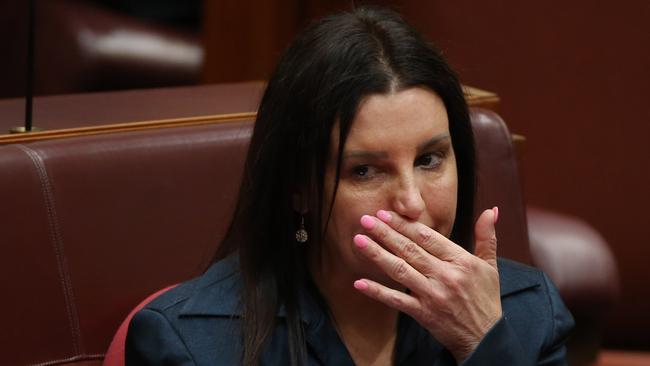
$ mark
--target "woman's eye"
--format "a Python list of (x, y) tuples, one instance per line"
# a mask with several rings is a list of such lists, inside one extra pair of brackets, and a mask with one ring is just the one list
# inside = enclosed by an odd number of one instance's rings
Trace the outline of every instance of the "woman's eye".
[(442, 160), (441, 156), (438, 155), (433, 153), (429, 153), (421, 156), (417, 158), (415, 165), (418, 166), (422, 167), (425, 169), (435, 169), (441, 164)]
[(353, 175), (356, 177), (360, 179), (368, 179), (372, 177), (375, 173), (375, 170), (371, 167), (367, 165), (360, 165), (353, 168)]

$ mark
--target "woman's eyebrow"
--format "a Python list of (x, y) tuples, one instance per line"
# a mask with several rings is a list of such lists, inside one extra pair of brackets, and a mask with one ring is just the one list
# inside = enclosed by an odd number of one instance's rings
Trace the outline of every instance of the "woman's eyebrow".
[[(353, 150), (345, 153), (343, 157), (345, 159), (357, 158), (374, 160), (383, 159), (388, 157), (388, 151), (371, 151), (357, 150)], [(418, 145), (417, 148), (418, 153), (430, 148), (450, 138), (448, 133), (442, 133), (444, 134), (437, 135), (430, 139)]]
[(385, 151), (368, 151), (354, 150), (345, 153), (343, 157), (344, 159), (357, 158), (367, 159), (374, 160), (386, 158), (388, 157), (388, 153)]
[(418, 153), (430, 148), (450, 138), (450, 136), (448, 133), (444, 133), (435, 136), (427, 141), (419, 145), (418, 145), (417, 149)]

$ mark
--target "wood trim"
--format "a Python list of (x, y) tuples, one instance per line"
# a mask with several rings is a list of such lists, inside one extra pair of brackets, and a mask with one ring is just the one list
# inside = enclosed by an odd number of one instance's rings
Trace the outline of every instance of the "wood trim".
[(469, 106), (480, 107), (492, 110), (498, 113), (498, 107), (500, 103), (500, 99), (498, 95), (492, 92), (477, 88), (469, 86), (463, 85), (463, 91), (467, 102)]
[(526, 137), (522, 135), (512, 133), (511, 136), (512, 142), (515, 149), (517, 155), (521, 157), (524, 153), (524, 150), (526, 141)]
[[(217, 123), (225, 123), (253, 119), (257, 116), (255, 111), (238, 113), (210, 115), (193, 117), (131, 122), (74, 128), (42, 131), (28, 133), (10, 134), (6, 134), (0, 135), (0, 145), (12, 143), (21, 143), (45, 140), (80, 136), (95, 135), (109, 133), (135, 131), (160, 128), (166, 128), (195, 125), (201, 125)], [(468, 105), (474, 107), (480, 107), (495, 110), (499, 103), (499, 97), (494, 93), (468, 86), (463, 86), (463, 88)]]
[(55, 130), (27, 133), (17, 134), (0, 135), (0, 145), (5, 144), (37, 141), (71, 137), (93, 135), (110, 133), (135, 131), (151, 129), (165, 128), (198, 125), (233, 122), (254, 119), (257, 112), (240, 113), (214, 115), (195, 117), (134, 122), (87, 127)]

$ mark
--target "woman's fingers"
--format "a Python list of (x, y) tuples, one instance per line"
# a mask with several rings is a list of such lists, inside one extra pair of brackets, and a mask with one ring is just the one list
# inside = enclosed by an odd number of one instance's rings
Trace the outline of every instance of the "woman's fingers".
[(415, 269), (404, 259), (389, 252), (366, 235), (357, 234), (353, 240), (355, 245), (359, 251), (381, 269), (390, 277), (397, 282), (416, 292), (430, 291), (430, 279)]
[(407, 314), (414, 318), (415, 318), (422, 307), (418, 299), (406, 293), (393, 289), (389, 288), (374, 281), (366, 279), (361, 279), (354, 282), (354, 287), (366, 295), (391, 307)]
[(367, 230), (368, 234), (384, 247), (397, 256), (402, 258), (417, 270), (426, 274), (432, 274), (436, 272), (434, 267), (439, 267), (443, 264), (440, 259), (433, 256), (420, 245), (411, 238), (393, 229), (386, 223), (374, 217), (365, 214), (361, 219), (361, 225)]
[(410, 289), (411, 293), (404, 293), (366, 279), (356, 281), (353, 287), (370, 297), (410, 315), (446, 346), (459, 360), (465, 358), (467, 351), (473, 349), (485, 335), (489, 329), (502, 315), (496, 254), (497, 246), (495, 226), (499, 210), (495, 209), (483, 211), (475, 225), (475, 256), (426, 225), (406, 219), (394, 212), (378, 211), (376, 216), (362, 216), (361, 223), (368, 235), (356, 235), (354, 239), (356, 248), (393, 279)]
[(412, 221), (408, 221), (398, 214), (388, 211), (381, 210), (377, 212), (377, 217), (380, 221), (399, 233), (408, 238), (432, 255), (444, 261), (451, 261), (466, 253), (464, 249), (435, 230), (421, 223)]

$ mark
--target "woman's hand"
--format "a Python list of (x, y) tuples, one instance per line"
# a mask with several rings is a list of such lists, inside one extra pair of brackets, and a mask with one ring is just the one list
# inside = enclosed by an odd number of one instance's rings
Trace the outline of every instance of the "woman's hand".
[(409, 315), (424, 327), (451, 352), (459, 363), (468, 357), (488, 331), (502, 316), (497, 265), (497, 245), (495, 225), (499, 210), (496, 208), (482, 212), (475, 225), (475, 256), (441, 234), (421, 223), (406, 220), (395, 212), (378, 211), (375, 217), (366, 215), (361, 218), (361, 223), (369, 235), (355, 235), (354, 242), (357, 249), (378, 266), (393, 279), (409, 289), (409, 293), (392, 289), (369, 279), (355, 280), (354, 287), (372, 298)]

